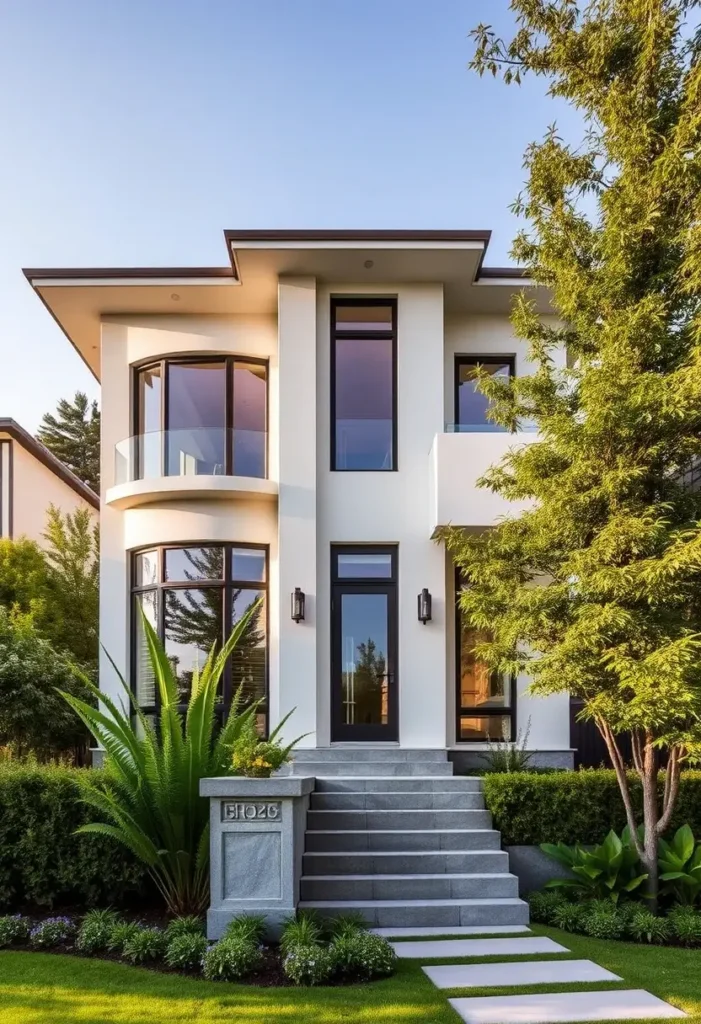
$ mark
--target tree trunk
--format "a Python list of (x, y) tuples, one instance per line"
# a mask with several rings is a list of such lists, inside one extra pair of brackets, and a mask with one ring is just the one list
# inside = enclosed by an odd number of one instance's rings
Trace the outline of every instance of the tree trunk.
[(645, 739), (639, 772), (642, 784), (643, 794), (644, 852), (641, 858), (644, 870), (648, 875), (646, 886), (646, 894), (651, 912), (657, 915), (658, 907), (658, 884), (659, 798), (658, 790), (659, 760), (657, 751), (652, 744), (652, 736), (648, 734)]

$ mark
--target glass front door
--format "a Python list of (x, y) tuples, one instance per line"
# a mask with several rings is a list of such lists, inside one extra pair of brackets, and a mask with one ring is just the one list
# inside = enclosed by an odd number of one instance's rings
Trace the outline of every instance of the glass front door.
[(348, 552), (335, 551), (332, 605), (332, 740), (392, 741), (397, 739), (396, 641), (397, 626), (396, 583), (394, 579), (394, 551), (365, 550)]

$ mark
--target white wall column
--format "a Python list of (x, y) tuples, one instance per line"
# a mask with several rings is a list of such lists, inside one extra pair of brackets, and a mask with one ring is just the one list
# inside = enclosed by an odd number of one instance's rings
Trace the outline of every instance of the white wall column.
[[(278, 691), (270, 694), (270, 720), (273, 727), (291, 708), (297, 708), (285, 730), (287, 738), (309, 732), (301, 746), (316, 747), (317, 715), (316, 670), (316, 562), (317, 518), (316, 482), (317, 465), (316, 368), (316, 283), (314, 278), (280, 278), (278, 293), (278, 362), (279, 472), (278, 564), (280, 604), (278, 656)], [(306, 594), (305, 621), (297, 624), (290, 618), (290, 596), (296, 586)]]

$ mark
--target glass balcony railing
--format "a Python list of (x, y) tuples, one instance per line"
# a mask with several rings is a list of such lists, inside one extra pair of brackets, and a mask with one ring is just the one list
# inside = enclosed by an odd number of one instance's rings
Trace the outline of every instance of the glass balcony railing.
[(169, 477), (192, 476), (226, 476), (231, 475), (267, 479), (267, 433), (263, 431), (211, 428), (198, 428), (150, 432), (124, 439), (115, 446), (115, 484)]
[[(482, 421), (484, 422), (470, 424), (464, 423), (445, 423), (445, 433), (499, 433), (503, 434), (510, 433), (503, 426), (489, 421)], [(517, 433), (527, 432), (532, 433), (536, 432), (538, 428), (533, 421), (523, 420), (518, 424)]]

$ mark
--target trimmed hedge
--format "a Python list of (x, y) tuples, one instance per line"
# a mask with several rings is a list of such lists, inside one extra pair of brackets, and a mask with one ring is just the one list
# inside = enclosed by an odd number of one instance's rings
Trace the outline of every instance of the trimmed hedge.
[[(614, 771), (606, 769), (586, 769), (575, 772), (531, 773), (488, 773), (483, 776), (486, 805), (493, 815), (495, 828), (500, 829), (504, 845), (537, 845), (544, 842), (556, 842), (592, 844), (601, 842), (611, 828), (619, 834), (626, 824), (625, 813)], [(696, 836), (701, 839), (701, 771), (686, 771), (681, 778), (679, 796), (669, 832), (673, 832), (687, 822)], [(642, 793), (639, 779), (631, 776), (632, 797), (639, 813), (642, 805)]]
[(50, 908), (55, 905), (90, 906), (122, 905), (137, 891), (146, 888), (146, 876), (143, 868), (125, 848), (100, 836), (74, 835), (75, 828), (91, 819), (91, 809), (81, 802), (78, 781), (79, 773), (89, 769), (0, 760), (0, 908), (10, 909), (28, 904)]

